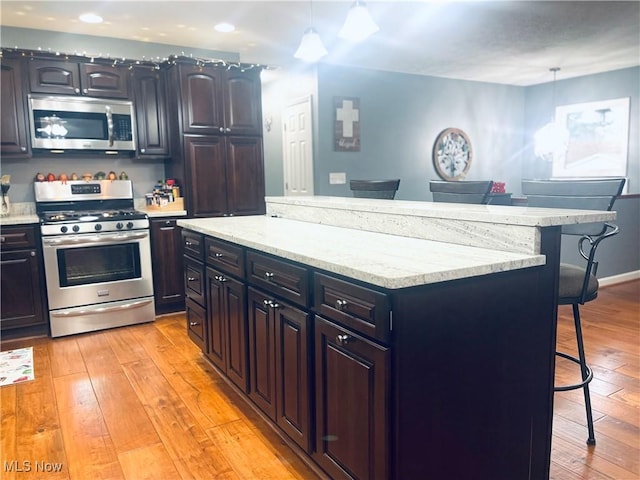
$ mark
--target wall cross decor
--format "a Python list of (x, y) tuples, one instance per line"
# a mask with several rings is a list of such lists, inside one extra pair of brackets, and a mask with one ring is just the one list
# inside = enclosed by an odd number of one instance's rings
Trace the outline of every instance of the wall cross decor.
[(335, 112), (334, 123), (334, 147), (335, 151), (351, 151), (353, 152), (360, 151), (360, 111), (358, 98), (342, 97), (334, 97), (334, 108)]

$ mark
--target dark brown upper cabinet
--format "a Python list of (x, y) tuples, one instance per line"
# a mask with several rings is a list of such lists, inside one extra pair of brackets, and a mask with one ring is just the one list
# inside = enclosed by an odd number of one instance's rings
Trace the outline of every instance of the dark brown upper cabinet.
[(24, 61), (18, 58), (11, 58), (3, 57), (1, 61), (0, 98), (1, 117), (0, 132), (0, 153), (2, 157), (21, 158), (26, 158), (30, 156), (30, 143), (28, 137), (28, 121), (26, 113), (24, 89), (23, 87)]
[(128, 68), (118, 66), (117, 64), (81, 63), (65, 60), (31, 59), (29, 63), (29, 83), (31, 93), (37, 93), (71, 95), (84, 95), (96, 97), (129, 99), (129, 81)]
[(166, 105), (166, 96), (164, 71), (151, 67), (133, 67), (132, 84), (136, 118), (137, 136), (137, 155), (144, 158), (159, 157), (164, 158), (169, 156), (169, 144)]
[(182, 111), (183, 133), (214, 135), (226, 134), (233, 135), (262, 135), (261, 114), (261, 89), (259, 69), (251, 69), (245, 70), (235, 67), (229, 69), (215, 66), (206, 66), (179, 64), (179, 70)]

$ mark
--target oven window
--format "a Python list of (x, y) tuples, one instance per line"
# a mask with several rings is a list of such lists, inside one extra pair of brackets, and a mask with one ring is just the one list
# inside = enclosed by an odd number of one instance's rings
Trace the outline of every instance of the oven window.
[(57, 250), (60, 286), (65, 287), (141, 278), (139, 243), (127, 243), (125, 244), (61, 249)]

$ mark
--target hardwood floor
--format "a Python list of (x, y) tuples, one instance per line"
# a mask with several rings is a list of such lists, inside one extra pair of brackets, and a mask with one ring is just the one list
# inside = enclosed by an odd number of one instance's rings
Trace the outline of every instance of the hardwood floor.
[[(318, 478), (212, 369), (186, 335), (183, 314), (158, 318), (154, 323), (56, 339), (38, 339), (2, 342), (2, 350), (34, 345), (35, 381), (0, 388), (1, 442), (0, 479), (96, 479), (314, 479)], [(586, 422), (581, 391), (556, 393), (551, 478), (557, 480), (596, 479), (632, 480), (640, 477), (640, 280), (602, 289), (599, 298), (582, 308), (587, 355), (597, 377), (591, 383), (597, 446), (586, 446)], [(575, 351), (570, 308), (560, 308), (558, 342), (564, 351)], [(558, 361), (557, 381), (571, 380), (572, 374)]]

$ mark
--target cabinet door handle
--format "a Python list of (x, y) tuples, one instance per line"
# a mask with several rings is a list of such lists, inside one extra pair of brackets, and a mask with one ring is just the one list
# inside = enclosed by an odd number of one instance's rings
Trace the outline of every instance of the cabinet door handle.
[(5, 243), (6, 241), (6, 237), (4, 236), (0, 236), (0, 243)]
[(335, 303), (335, 308), (340, 311), (344, 311), (346, 308), (348, 304), (346, 300), (338, 299)]
[(338, 344), (343, 346), (346, 345), (354, 340), (352, 336), (345, 334), (338, 334), (336, 337), (336, 341)]
[(231, 128), (227, 127), (226, 129), (225, 127), (225, 132), (228, 133), (230, 133), (231, 132)]
[(192, 327), (197, 326), (201, 323), (197, 322), (190, 322), (189, 325)]
[(144, 154), (146, 151), (146, 149), (142, 148), (140, 149), (140, 153)]
[(36, 252), (35, 251), (31, 251), (30, 254), (31, 257), (35, 257), (36, 256)]
[(74, 91), (76, 94), (79, 93), (80, 93), (80, 89), (79, 88), (75, 88)]
[(271, 302), (270, 308), (271, 307), (272, 309), (276, 309), (280, 308), (280, 304), (279, 304), (276, 302)]
[(224, 128), (222, 127), (220, 127), (219, 130), (220, 133), (224, 133)]
[(269, 281), (273, 279), (274, 275), (274, 273), (272, 272), (268, 272), (267, 270), (264, 275), (265, 280)]
[(215, 277), (214, 275), (215, 280), (216, 280), (222, 283), (226, 282), (227, 280), (224, 276), (220, 275), (216, 275)]

